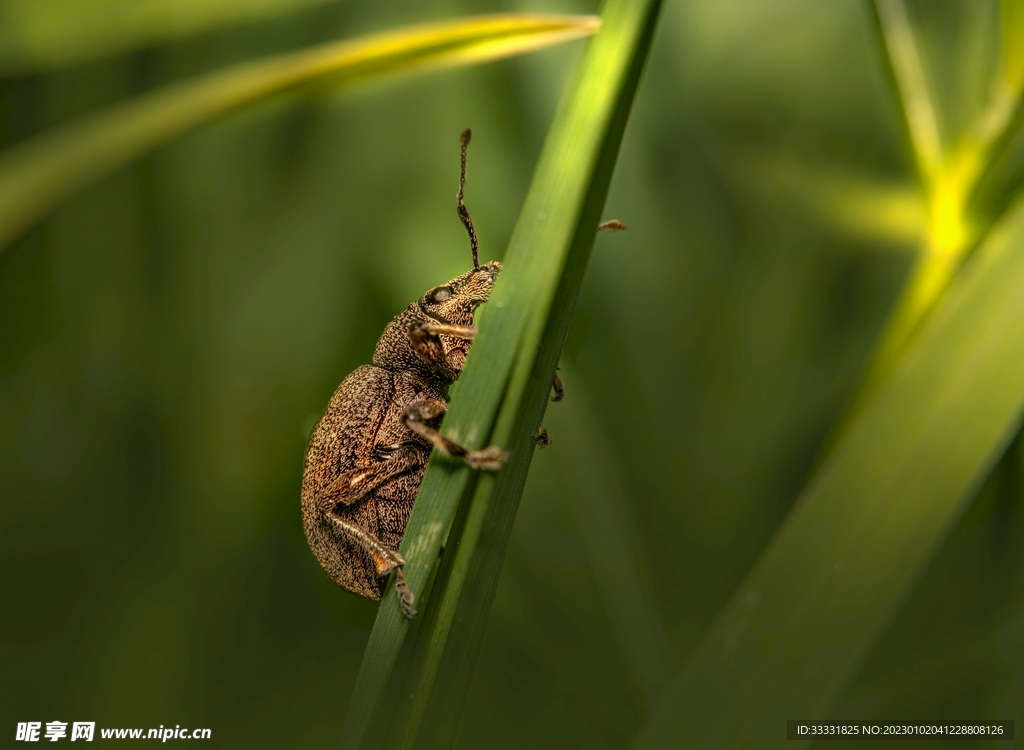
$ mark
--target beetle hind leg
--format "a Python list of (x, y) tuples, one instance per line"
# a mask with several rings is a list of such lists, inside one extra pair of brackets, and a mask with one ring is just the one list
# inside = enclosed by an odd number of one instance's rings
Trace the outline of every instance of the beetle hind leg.
[(332, 524), (366, 551), (370, 556), (374, 563), (378, 576), (383, 576), (405, 564), (404, 558), (395, 550), (388, 547), (375, 536), (365, 531), (355, 524), (329, 511), (326, 515)]
[(395, 568), (396, 581), (395, 590), (403, 613), (406, 617), (411, 618), (415, 617), (419, 613), (412, 607), (415, 597), (413, 593), (409, 588), (407, 581), (404, 573), (402, 567)]
[(332, 525), (365, 550), (373, 561), (378, 577), (386, 575), (395, 570), (396, 575), (396, 591), (403, 614), (410, 619), (418, 614), (412, 607), (415, 596), (408, 586), (407, 581), (402, 570), (405, 561), (399, 552), (388, 547), (375, 536), (347, 520), (330, 511), (325, 514)]

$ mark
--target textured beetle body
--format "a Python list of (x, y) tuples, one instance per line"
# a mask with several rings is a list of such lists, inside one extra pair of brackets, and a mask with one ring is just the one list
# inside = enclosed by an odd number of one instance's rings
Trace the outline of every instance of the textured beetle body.
[(438, 444), (476, 468), (497, 469), (504, 457), (495, 447), (473, 452), (453, 443), (436, 432), (447, 406), (447, 387), (458, 377), (470, 348), (476, 307), (486, 301), (501, 265), (490, 262), (431, 290), (395, 318), (386, 329), (377, 346), (372, 365), (360, 366), (340, 384), (310, 439), (303, 478), (302, 505), (305, 533), (316, 558), (334, 581), (350, 591), (375, 600), (382, 597), (388, 573), (405, 563), (397, 552), (433, 445)]
[[(353, 592), (374, 599), (381, 597), (386, 579), (380, 578), (372, 554), (340, 531), (320, 511), (316, 497), (350, 467), (369, 469), (375, 460), (382, 459), (380, 447), (405, 442), (410, 468), (378, 486), (352, 505), (336, 504), (331, 512), (351, 520), (356, 526), (372, 533), (388, 548), (398, 549), (430, 452), (430, 443), (411, 433), (395, 416), (396, 408), (424, 393), (430, 393), (423, 383), (416, 384), (409, 376), (374, 366), (361, 366), (344, 380), (335, 393), (310, 442), (303, 483), (302, 502), (306, 536), (319, 562), (336, 583)], [(398, 427), (410, 435), (401, 436)]]
[[(382, 597), (389, 573), (396, 572), (396, 592), (403, 613), (414, 617), (413, 597), (401, 568), (406, 563), (398, 551), (433, 446), (438, 446), (473, 468), (497, 471), (508, 456), (495, 446), (473, 451), (443, 436), (438, 429), (448, 405), (447, 387), (459, 377), (475, 334), (474, 311), (488, 299), (501, 266), (496, 262), (479, 265), (478, 238), (463, 198), (466, 174), (466, 151), (471, 135), (468, 129), (461, 135), (461, 168), (456, 210), (469, 235), (474, 269), (426, 293), (390, 322), (377, 345), (372, 364), (359, 367), (340, 384), (310, 439), (305, 462), (301, 499), (304, 528), (310, 547), (323, 568), (339, 586), (376, 601)], [(542, 427), (533, 438), (541, 447), (551, 444), (549, 433)], [(619, 231), (626, 226), (615, 220), (600, 225), (597, 231)], [(553, 401), (561, 400), (565, 390), (556, 374)]]

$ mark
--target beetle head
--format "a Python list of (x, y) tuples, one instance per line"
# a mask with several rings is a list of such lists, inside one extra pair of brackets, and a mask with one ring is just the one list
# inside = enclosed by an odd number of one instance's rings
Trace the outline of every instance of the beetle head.
[(493, 260), (451, 280), (446, 284), (432, 288), (418, 301), (419, 309), (428, 317), (439, 322), (460, 325), (472, 325), (474, 321), (474, 311), (489, 298), (495, 280), (501, 268), (501, 264)]
[(461, 163), (459, 187), (457, 195), (457, 212), (466, 229), (470, 242), (474, 269), (446, 283), (430, 290), (418, 301), (419, 308), (426, 316), (439, 322), (461, 325), (472, 325), (474, 310), (489, 298), (494, 281), (501, 268), (500, 263), (493, 261), (480, 266), (478, 258), (479, 243), (473, 223), (463, 198), (466, 177), (467, 149), (471, 139), (471, 131), (467, 128), (461, 135)]
[(466, 151), (471, 135), (468, 129), (461, 136), (461, 164), (459, 188), (457, 195), (457, 212), (468, 233), (472, 253), (473, 269), (442, 285), (429, 290), (389, 324), (378, 344), (374, 357), (373, 364), (395, 370), (418, 369), (429, 376), (451, 381), (457, 378), (468, 353), (473, 337), (451, 331), (437, 334), (437, 344), (433, 350), (417, 351), (412, 339), (421, 325), (429, 320), (439, 323), (465, 327), (473, 326), (475, 309), (488, 300), (501, 266), (496, 260), (480, 266), (478, 258), (478, 240), (472, 220), (464, 203), (463, 194), (466, 176)]

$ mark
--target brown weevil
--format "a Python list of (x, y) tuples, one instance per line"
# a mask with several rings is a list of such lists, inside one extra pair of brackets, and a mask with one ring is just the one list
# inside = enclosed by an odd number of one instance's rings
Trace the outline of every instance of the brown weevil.
[(303, 522), (307, 540), (319, 563), (336, 583), (354, 593), (377, 601), (382, 597), (389, 574), (395, 570), (398, 599), (405, 616), (414, 617), (413, 596), (401, 568), (405, 563), (398, 549), (434, 444), (476, 469), (498, 470), (506, 455), (495, 446), (473, 451), (444, 437), (437, 431), (448, 405), (447, 387), (459, 376), (475, 334), (474, 310), (488, 299), (501, 266), (497, 261), (479, 265), (478, 238), (463, 199), (466, 174), (466, 151), (472, 134), (468, 129), (461, 135), (461, 168), (456, 210), (469, 235), (474, 269), (428, 291), (387, 325), (376, 347), (371, 365), (360, 366), (339, 385), (311, 436), (307, 449), (301, 495)]

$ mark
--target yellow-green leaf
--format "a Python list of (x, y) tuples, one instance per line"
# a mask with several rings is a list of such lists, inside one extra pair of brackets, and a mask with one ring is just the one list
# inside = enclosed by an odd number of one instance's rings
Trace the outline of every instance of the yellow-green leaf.
[(152, 44), (165, 42), (214, 29), (272, 18), (306, 8), (327, 4), (333, 0), (0, 0), (0, 71), (6, 74), (24, 74), (67, 66), (103, 56), (127, 52)]
[(62, 200), (90, 182), (114, 170), (156, 146), (227, 113), (300, 84), (331, 75), (330, 84), (341, 86), (408, 71), (470, 65), (527, 52), (595, 33), (601, 21), (595, 16), (486, 15), (415, 26), (351, 40), (315, 46), (301, 51), (253, 61), (154, 91), (33, 137), (0, 153), (0, 249), (38, 220)]

